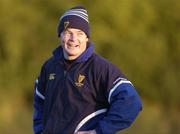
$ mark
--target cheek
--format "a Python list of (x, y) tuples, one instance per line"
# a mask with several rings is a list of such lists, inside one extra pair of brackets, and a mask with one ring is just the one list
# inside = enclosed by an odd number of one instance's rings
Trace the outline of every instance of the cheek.
[(82, 38), (84, 39), (81, 39), (78, 41), (82, 44), (86, 44), (88, 42), (88, 38)]

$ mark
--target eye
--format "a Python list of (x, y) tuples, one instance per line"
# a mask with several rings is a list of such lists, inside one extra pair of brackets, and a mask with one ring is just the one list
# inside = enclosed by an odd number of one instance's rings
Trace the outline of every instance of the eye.
[(67, 31), (65, 31), (64, 34), (64, 36), (68, 36), (68, 38), (71, 34), (71, 32)]
[(82, 32), (78, 32), (77, 35), (80, 36), (84, 36), (84, 33)]

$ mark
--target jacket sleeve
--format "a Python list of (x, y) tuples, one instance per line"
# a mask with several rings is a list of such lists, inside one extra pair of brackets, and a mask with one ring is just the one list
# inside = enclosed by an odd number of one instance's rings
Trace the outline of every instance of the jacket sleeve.
[(107, 88), (107, 97), (109, 105), (109, 108), (107, 113), (105, 117), (101, 120), (100, 120), (96, 129), (97, 134), (114, 134), (118, 131), (126, 128), (130, 126), (133, 122), (142, 108), (142, 106), (140, 98), (131, 82), (117, 71), (116, 70), (114, 71), (108, 71), (108, 72), (104, 79), (106, 79), (104, 83), (108, 83), (103, 87)]
[(44, 107), (45, 93), (45, 70), (44, 72), (43, 67), (41, 71), (41, 72), (38, 78), (35, 82), (34, 91), (34, 107), (33, 120), (33, 124), (34, 134), (40, 134), (42, 132), (43, 126), (43, 111)]

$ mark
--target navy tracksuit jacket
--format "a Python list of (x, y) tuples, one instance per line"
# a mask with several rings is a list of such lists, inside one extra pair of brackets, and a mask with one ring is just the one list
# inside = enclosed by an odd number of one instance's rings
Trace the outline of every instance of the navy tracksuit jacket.
[(43, 132), (43, 134), (72, 134), (78, 131), (83, 131), (96, 129), (97, 134), (113, 134), (118, 131), (126, 128), (130, 126), (135, 119), (142, 107), (140, 98), (134, 88), (131, 82), (122, 74), (118, 68), (103, 58), (93, 52), (93, 45), (89, 43), (89, 45), (85, 52), (80, 55), (76, 60), (72, 62), (70, 68), (67, 68), (64, 63), (63, 52), (61, 45), (53, 51), (53, 56), (45, 62), (45, 63), (42, 67), (41, 72), (38, 78), (35, 83), (34, 98), (34, 104), (33, 127), (36, 134)]

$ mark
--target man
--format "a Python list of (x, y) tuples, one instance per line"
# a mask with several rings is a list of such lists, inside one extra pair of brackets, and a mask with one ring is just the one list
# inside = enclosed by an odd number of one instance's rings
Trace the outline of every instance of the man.
[(58, 28), (58, 35), (61, 40), (61, 45), (53, 51), (53, 56), (44, 63), (39, 76), (35, 83), (34, 102), (34, 114), (33, 121), (34, 133), (39, 134), (39, 133), (48, 134), (113, 134), (120, 130), (124, 129), (130, 126), (135, 119), (141, 109), (141, 101), (131, 82), (122, 74), (118, 68), (100, 56), (93, 52), (93, 44), (89, 41), (90, 35), (88, 16), (87, 11), (82, 7), (74, 7), (65, 12), (62, 17), (61, 16)]

